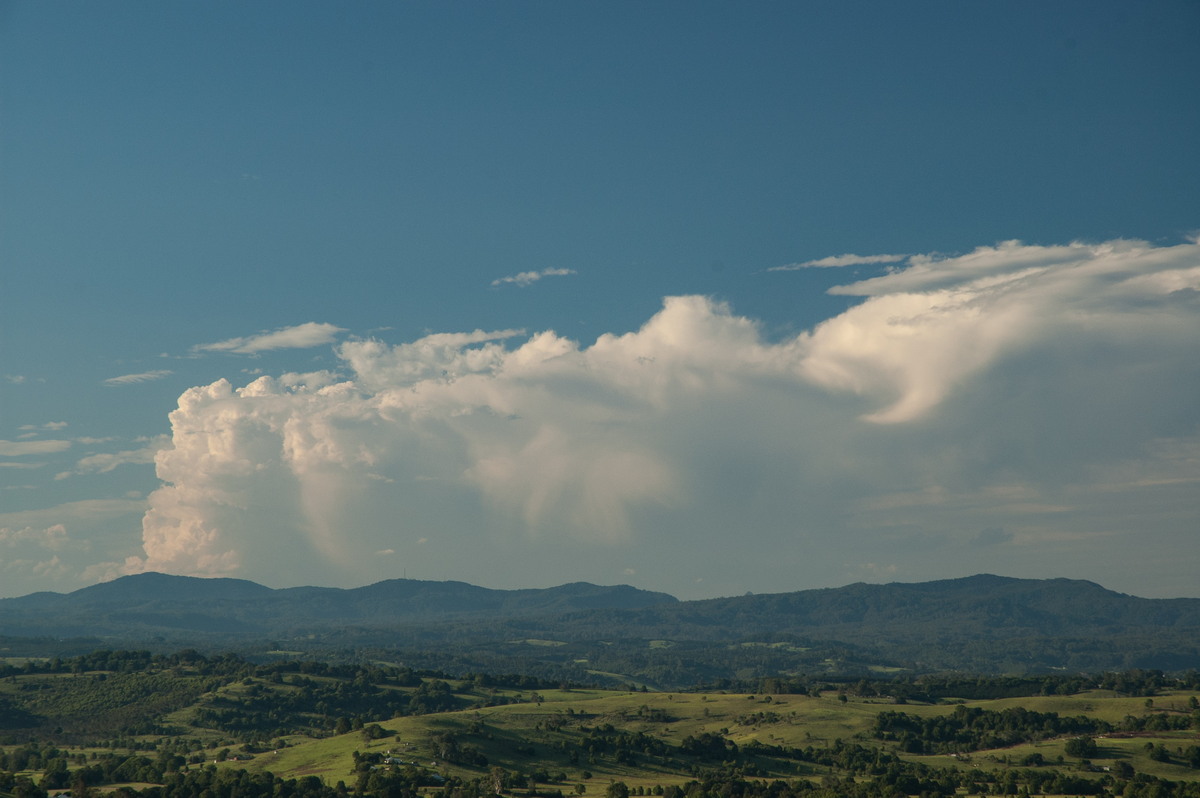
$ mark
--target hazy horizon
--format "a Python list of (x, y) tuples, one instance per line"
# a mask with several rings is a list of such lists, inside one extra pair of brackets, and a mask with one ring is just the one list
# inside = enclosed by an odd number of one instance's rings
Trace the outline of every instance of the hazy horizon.
[[(657, 591), (650, 588), (637, 588), (626, 583), (597, 584), (583, 580), (554, 582), (516, 587), (496, 587), (453, 579), (441, 580), (425, 580), (399, 576), (347, 587), (313, 584), (269, 585), (263, 582), (237, 577), (196, 576), (149, 571), (142, 571), (137, 573), (121, 575), (69, 591), (34, 591), (39, 592), (52, 592), (64, 595), (129, 577), (152, 576), (177, 577), (187, 579), (230, 580), (255, 584), (273, 590), (284, 590), (310, 588), (351, 591), (397, 581), (437, 584), (464, 584), (469, 586), (501, 591), (548, 590), (575, 584), (590, 584), (597, 587), (627, 587), (670, 595), (682, 601), (734, 598), (750, 595), (776, 595), (807, 590), (759, 592), (750, 590), (736, 595), (706, 597), (699, 599), (681, 599), (666, 591)], [(882, 582), (865, 581), (822, 588), (806, 588), (815, 590), (836, 589), (861, 584), (880, 586), (899, 585), (919, 585), (947, 581), (959, 581), (982, 577), (992, 577), (1022, 581), (1031, 581), (1026, 578), (987, 573), (977, 573), (968, 575), (910, 582), (898, 580)], [(1100, 587), (1113, 592), (1138, 598), (1148, 598), (1111, 590), (1106, 586), (1087, 579), (1069, 579), (1065, 577), (1047, 577), (1038, 581), (1054, 581), (1063, 580), (1096, 584)], [(1181, 595), (1158, 597), (1165, 599), (1200, 599), (1200, 596)], [(0, 596), (0, 598), (20, 598), (31, 594), (20, 596)]]

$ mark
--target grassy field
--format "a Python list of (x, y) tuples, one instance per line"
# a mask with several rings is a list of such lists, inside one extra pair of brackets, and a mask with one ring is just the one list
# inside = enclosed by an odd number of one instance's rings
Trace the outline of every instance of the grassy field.
[[(693, 778), (692, 764), (679, 757), (670, 765), (639, 757), (628, 765), (604, 756), (589, 758), (578, 756), (587, 746), (585, 730), (610, 725), (625, 732), (650, 736), (677, 749), (686, 738), (709, 733), (721, 735), (743, 748), (754, 740), (772, 746), (825, 748), (842, 741), (885, 746), (870, 734), (879, 711), (896, 710), (924, 717), (947, 715), (959, 704), (893, 704), (884, 699), (840, 699), (834, 692), (813, 696), (704, 693), (652, 693), (593, 690), (540, 691), (541, 702), (511, 704), (397, 719), (383, 723), (387, 737), (368, 741), (360, 731), (316, 740), (293, 738), (289, 747), (255, 756), (251, 763), (224, 763), (224, 767), (245, 766), (291, 776), (317, 775), (330, 783), (353, 778), (354, 752), (386, 754), (444, 774), (471, 778), (485, 775), (492, 764), (524, 772), (544, 771), (552, 776), (564, 775), (567, 788), (581, 783), (589, 794), (601, 793), (614, 779), (649, 789), (657, 785), (681, 784)], [(1188, 696), (1161, 696), (1148, 708), (1144, 700), (1089, 694), (962, 702), (963, 706), (994, 710), (1017, 707), (1039, 712), (1089, 716), (1117, 722), (1127, 715), (1144, 716), (1174, 706), (1186, 707)], [(1141, 772), (1173, 780), (1200, 781), (1200, 770), (1151, 760), (1146, 746), (1162, 744), (1172, 751), (1200, 743), (1200, 734), (1194, 731), (1101, 736), (1093, 773), (1124, 760)], [(993, 770), (1017, 767), (1030, 754), (1039, 753), (1050, 766), (1079, 769), (1079, 761), (1065, 755), (1066, 737), (958, 756), (902, 755), (907, 759), (940, 767)], [(488, 767), (448, 763), (437, 755), (435, 735), (452, 734), (487, 758)], [(820, 777), (825, 771), (817, 767), (763, 758), (758, 760), (768, 777)]]
[[(1127, 770), (1177, 782), (1200, 782), (1200, 768), (1189, 766), (1188, 748), (1200, 746), (1200, 729), (1191, 693), (1160, 691), (1151, 699), (1123, 696), (1108, 691), (986, 700), (944, 699), (934, 704), (826, 690), (813, 694), (766, 694), (742, 692), (651, 692), (638, 689), (519, 689), (494, 685), (489, 679), (453, 680), (411, 674), (321, 673), (301, 668), (287, 671), (234, 667), (226, 672), (187, 663), (132, 671), (13, 674), (0, 679), (0, 735), (9, 734), (0, 748), (10, 753), (39, 739), (41, 745), (57, 745), (74, 768), (116, 752), (150, 757), (181, 756), (179, 767), (241, 768), (288, 778), (316, 777), (327, 785), (352, 784), (370, 767), (398, 768), (435, 777), (486, 778), (497, 768), (564, 794), (602, 795), (616, 781), (641, 795), (721, 770), (758, 778), (818, 781), (847, 773), (830, 760), (829, 752), (853, 748), (962, 773), (1040, 769), (1096, 777)], [(952, 754), (908, 753), (946, 748), (908, 748), (900, 736), (879, 740), (875, 730), (881, 713), (902, 713), (915, 729), (928, 720), (973, 712), (998, 713), (1017, 709), (1063, 719), (1081, 716), (1127, 727), (1180, 719), (1188, 729), (1104, 733), (1088, 764), (1067, 753), (1072, 734), (1049, 735), (1037, 741), (979, 750), (965, 745)], [(423, 695), (458, 710), (410, 714)], [(213, 720), (228, 711), (253, 731), (243, 733)], [(407, 706), (410, 715), (361, 714), (368, 708)], [(44, 763), (24, 769), (31, 778), (40, 778)], [(334, 734), (335, 720), (351, 731)], [(20, 728), (21, 718), (40, 726)]]

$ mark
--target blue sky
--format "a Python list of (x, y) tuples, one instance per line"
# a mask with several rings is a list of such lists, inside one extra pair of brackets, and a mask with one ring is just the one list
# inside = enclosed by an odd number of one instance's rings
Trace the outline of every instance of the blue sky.
[(933, 3), (8, 3), (0, 10), (0, 595), (70, 589), (144, 569), (250, 578), (270, 585), (358, 585), (386, 578), (458, 579), (495, 587), (624, 582), (688, 598), (996, 572), (1014, 576), (1086, 578), (1140, 596), (1200, 595), (1200, 244), (1200, 107), (1199, 6), (1189, 2)]

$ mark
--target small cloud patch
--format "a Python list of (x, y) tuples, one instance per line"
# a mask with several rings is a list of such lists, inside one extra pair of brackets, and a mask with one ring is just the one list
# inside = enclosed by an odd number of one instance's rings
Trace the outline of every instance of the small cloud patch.
[(520, 287), (525, 287), (546, 277), (557, 276), (565, 276), (577, 274), (575, 270), (564, 268), (549, 268), (541, 271), (528, 271), (508, 276), (502, 277), (492, 281), (491, 286), (496, 287), (507, 284), (514, 284)]
[(123, 375), (104, 380), (105, 385), (114, 387), (126, 385), (143, 383), (162, 379), (174, 373), (172, 370), (154, 370), (150, 371)]
[(214, 343), (194, 346), (192, 351), (201, 352), (228, 352), (238, 354), (251, 354), (280, 349), (308, 348), (325, 345), (333, 342), (338, 334), (347, 331), (332, 324), (311, 322), (251, 336), (233, 338)]

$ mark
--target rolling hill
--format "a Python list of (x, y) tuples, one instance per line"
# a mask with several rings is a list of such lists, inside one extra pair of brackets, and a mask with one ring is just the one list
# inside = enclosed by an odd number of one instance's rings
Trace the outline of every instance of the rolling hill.
[(8, 653), (37, 653), (32, 638), (56, 642), (78, 637), (76, 649), (140, 646), (162, 651), (188, 647), (253, 654), (281, 647), (324, 657), (373, 657), (461, 671), (520, 672), (578, 680), (623, 680), (660, 686), (765, 676), (962, 670), (983, 673), (1023, 673), (1156, 668), (1175, 671), (1200, 668), (1200, 599), (1148, 599), (1117, 593), (1090, 582), (1064, 579), (1032, 580), (983, 575), (921, 583), (857, 584), (836, 588), (692, 601), (630, 587), (573, 583), (545, 589), (495, 590), (457, 582), (390, 580), (354, 589), (299, 587), (276, 590), (243, 580), (198, 578), (145, 573), (63, 594), (45, 593), (0, 600), (0, 634), (9, 638)]

